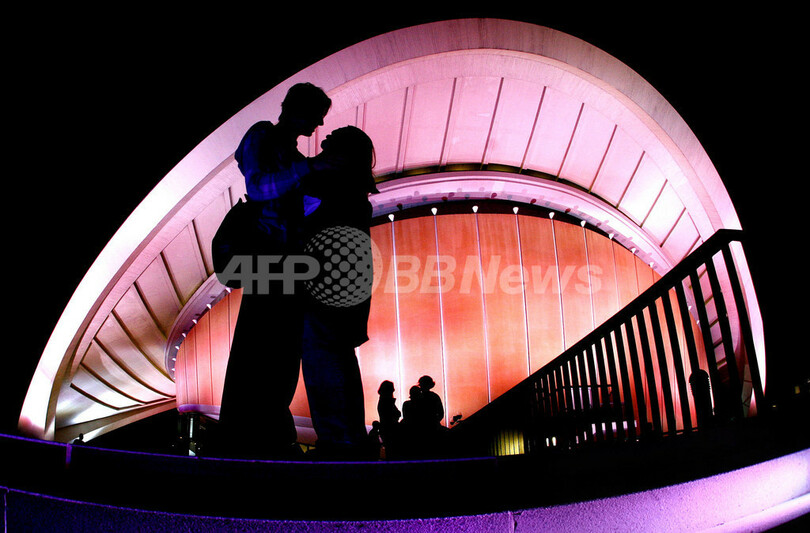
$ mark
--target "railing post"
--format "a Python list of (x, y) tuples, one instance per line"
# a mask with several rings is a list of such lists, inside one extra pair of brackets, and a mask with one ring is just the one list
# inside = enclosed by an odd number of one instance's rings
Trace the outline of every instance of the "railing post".
[(561, 362), (561, 367), (563, 382), (563, 386), (566, 393), (566, 401), (568, 408), (564, 420), (564, 426), (562, 430), (565, 440), (567, 446), (573, 448), (576, 444), (575, 436), (577, 432), (577, 418), (579, 410), (578, 403), (575, 394), (573, 378), (571, 374), (570, 363), (569, 358), (564, 358)]
[(661, 331), (661, 321), (658, 313), (656, 300), (649, 305), (651, 327), (653, 334), (658, 365), (660, 385), (663, 394), (664, 408), (667, 424), (667, 432), (674, 434), (677, 426), (675, 418), (673, 396), (669, 376), (666, 354)]
[(712, 256), (706, 261), (706, 266), (719, 323), (729, 380), (729, 385), (730, 415), (735, 418), (742, 418), (743, 414), (742, 403), (742, 387), (733, 344), (727, 310), (722, 290)]
[(741, 332), (744, 344), (746, 357), (751, 375), (754, 395), (757, 407), (757, 415), (767, 411), (766, 400), (764, 394), (751, 325), (739, 277), (729, 245), (725, 244), (721, 250), (726, 264), (726, 269), (729, 273), (730, 283), (739, 319)]
[[(662, 299), (663, 306), (666, 324), (669, 335), (673, 363), (681, 408), (681, 413), (684, 431), (688, 433), (691, 429), (691, 419), (685, 375), (683, 364), (683, 358), (678, 341), (676, 325), (670, 297), (668, 292)], [(686, 335), (691, 334), (691, 331), (683, 333)]]
[(628, 350), (630, 354), (631, 368), (633, 372), (635, 389), (635, 394), (638, 412), (639, 422), (639, 431), (641, 435), (647, 435), (649, 431), (647, 412), (646, 400), (644, 396), (643, 382), (644, 376), (642, 375), (639, 363), (639, 356), (636, 344), (636, 340), (633, 328), (632, 317), (624, 323), (627, 339)]
[(604, 355), (602, 347), (602, 341), (599, 337), (594, 344), (594, 355), (596, 362), (596, 369), (598, 373), (597, 390), (599, 401), (599, 407), (597, 411), (597, 423), (600, 430), (604, 421), (605, 427), (602, 437), (609, 441), (613, 440), (614, 436), (609, 426), (608, 428), (609, 417), (604, 416), (612, 411), (611, 406), (606, 405), (610, 400), (608, 392), (608, 381), (605, 368)]
[(592, 415), (590, 419), (593, 424), (595, 432), (595, 438), (598, 442), (604, 439), (604, 433), (601, 426), (599, 413), (601, 408), (601, 403), (599, 398), (598, 381), (598, 376), (594, 359), (593, 347), (588, 345), (586, 351), (588, 374), (588, 389), (591, 399), (591, 411)]
[(696, 393), (695, 387), (700, 385), (695, 383), (705, 371), (701, 369), (698, 356), (694, 329), (689, 319), (691, 315), (689, 309), (682, 280), (674, 286), (676, 293), (687, 350), (691, 370), (689, 378), (688, 378), (695, 405), (696, 417), (695, 423), (697, 428), (702, 429), (711, 424), (711, 400), (709, 395)]
[(720, 379), (717, 367), (716, 356), (710, 332), (710, 326), (706, 309), (706, 303), (696, 269), (690, 272), (690, 280), (695, 300), (696, 310), (698, 314), (699, 328), (701, 332), (705, 349), (712, 394), (714, 401), (714, 418), (726, 412), (727, 395), (723, 394), (724, 386)]
[(645, 368), (645, 372), (649, 394), (650, 409), (652, 417), (653, 431), (659, 435), (662, 431), (662, 427), (659, 403), (658, 404), (657, 390), (649, 340), (647, 332), (643, 309), (636, 314), (638, 325), (640, 341)]
[(612, 408), (611, 410), (615, 419), (617, 437), (622, 441), (625, 437), (625, 431), (623, 427), (623, 416), (621, 406), (621, 397), (619, 389), (619, 381), (617, 373), (614, 349), (613, 350), (612, 333), (610, 330), (604, 338), (606, 355), (608, 366), (608, 372), (610, 377), (611, 389), (610, 393)]
[(580, 374), (578, 370), (578, 355), (575, 351), (570, 359), (571, 378), (572, 384), (572, 390), (576, 411), (574, 419), (574, 431), (578, 440), (584, 439), (585, 430), (583, 414), (585, 410), (584, 400), (582, 394)]
[(636, 436), (635, 417), (633, 407), (633, 393), (631, 389), (622, 334), (621, 324), (613, 330), (616, 344), (616, 351), (621, 378), (622, 388), (622, 395), (624, 399), (624, 418), (628, 424), (627, 432), (629, 439), (633, 440)]

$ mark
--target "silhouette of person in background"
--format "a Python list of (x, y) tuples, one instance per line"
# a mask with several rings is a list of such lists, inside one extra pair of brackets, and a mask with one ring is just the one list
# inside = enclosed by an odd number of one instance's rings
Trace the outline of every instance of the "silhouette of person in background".
[(414, 457), (423, 455), (426, 429), (426, 420), (424, 406), (422, 399), (422, 390), (416, 385), (409, 387), (409, 399), (403, 402), (402, 409), (402, 419), (400, 423), (400, 448), (399, 452), (402, 457)]
[(368, 340), (367, 328), (373, 274), (372, 270), (370, 228), (372, 213), (368, 195), (377, 191), (373, 178), (374, 150), (372, 140), (359, 128), (349, 126), (332, 131), (322, 142), (322, 155), (339, 162), (336, 168), (321, 172), (307, 183), (306, 194), (321, 200), (319, 206), (305, 219), (306, 252), (313, 254), (322, 267), (318, 277), (308, 282), (303, 310), (303, 337), (302, 370), (313, 424), (317, 437), (315, 457), (335, 460), (368, 458), (369, 441), (365, 423), (365, 409), (361, 375), (354, 349)]
[[(219, 423), (218, 453), (242, 457), (289, 458), (302, 450), (295, 445), (297, 434), (289, 407), (296, 388), (300, 364), (302, 321), (299, 300), (295, 294), (286, 294), (279, 283), (270, 282), (270, 291), (244, 291), (226, 373)], [(321, 89), (309, 83), (301, 83), (291, 87), (285, 97), (277, 124), (264, 120), (255, 124), (245, 133), (234, 155), (245, 180), (248, 200), (257, 207), (256, 227), (251, 238), (256, 240), (255, 255), (289, 253), (299, 250), (303, 218), (317, 206), (317, 202), (303, 194), (303, 181), (311, 172), (331, 167), (326, 157), (306, 158), (296, 149), (298, 136), (311, 136), (323, 120), (332, 102)]]
[(441, 399), (436, 393), (432, 391), (435, 384), (434, 380), (429, 376), (425, 375), (420, 378), (418, 382), (424, 404), (425, 415), (427, 418), (427, 424), (434, 429), (441, 424), (444, 417), (444, 411)]
[(431, 390), (436, 384), (430, 376), (422, 376), (419, 381), (419, 385), (412, 386), (409, 391), (409, 400), (403, 403), (403, 412), (402, 426), (404, 434), (403, 439), (403, 446), (408, 456), (423, 457), (439, 452), (442, 441), (444, 427), (440, 424), (444, 416), (444, 411), (440, 397)]
[(407, 427), (411, 428), (415, 428), (423, 425), (425, 421), (423, 404), (419, 401), (422, 399), (422, 390), (416, 385), (410, 387), (409, 392), (409, 399), (403, 403), (402, 412), (402, 424)]
[(390, 381), (386, 380), (381, 383), (378, 389), (379, 398), (377, 406), (378, 415), (380, 426), (380, 433), (383, 445), (386, 449), (386, 453), (393, 451), (395, 455), (397, 436), (398, 424), (402, 414), (396, 405), (396, 400), (394, 396), (395, 389), (394, 384)]

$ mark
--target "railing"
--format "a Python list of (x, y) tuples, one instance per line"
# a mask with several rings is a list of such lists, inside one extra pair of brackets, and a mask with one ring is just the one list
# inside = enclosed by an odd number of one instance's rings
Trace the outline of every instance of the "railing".
[(615, 315), (541, 369), (453, 429), (454, 440), (473, 452), (500, 455), (532, 453), (551, 447), (573, 448), (594, 443), (625, 441), (687, 433), (756, 413), (756, 407), (765, 405), (752, 328), (749, 321), (742, 284), (731, 247), (741, 245), (741, 231), (721, 230)]

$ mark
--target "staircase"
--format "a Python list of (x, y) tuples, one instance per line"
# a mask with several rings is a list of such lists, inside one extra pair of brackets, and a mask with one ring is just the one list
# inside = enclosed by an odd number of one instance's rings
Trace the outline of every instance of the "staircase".
[(756, 415), (758, 406), (766, 406), (756, 346), (739, 271), (734, 262), (742, 260), (742, 232), (734, 230), (720, 230), (646, 291), (551, 362), (451, 430), (454, 445), (462, 444), (467, 453), (499, 456), (538, 453), (551, 448), (572, 449), (609, 443), (641, 441), (695, 432)]

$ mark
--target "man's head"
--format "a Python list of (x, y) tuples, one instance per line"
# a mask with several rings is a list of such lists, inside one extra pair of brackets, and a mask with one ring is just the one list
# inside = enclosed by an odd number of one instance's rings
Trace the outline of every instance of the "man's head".
[(421, 377), (418, 381), (420, 388), (424, 390), (428, 390), (432, 389), (435, 385), (434, 380), (430, 376), (426, 375)]
[(294, 85), (289, 89), (281, 105), (282, 109), (279, 119), (279, 123), (284, 124), (292, 130), (296, 135), (311, 136), (317, 127), (323, 125), (323, 120), (331, 106), (332, 102), (322, 89), (310, 83), (306, 82)]

